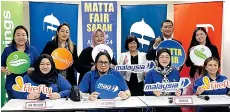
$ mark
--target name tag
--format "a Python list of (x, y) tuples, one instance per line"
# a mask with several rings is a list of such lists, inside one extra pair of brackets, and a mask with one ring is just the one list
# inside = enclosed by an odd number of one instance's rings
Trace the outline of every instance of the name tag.
[(192, 98), (190, 97), (175, 97), (174, 100), (175, 104), (193, 104)]
[(36, 101), (32, 102), (26, 102), (25, 107), (27, 109), (39, 109), (46, 108), (46, 102)]
[(104, 107), (114, 107), (115, 105), (115, 100), (109, 99), (105, 99), (101, 100), (97, 100), (97, 106)]

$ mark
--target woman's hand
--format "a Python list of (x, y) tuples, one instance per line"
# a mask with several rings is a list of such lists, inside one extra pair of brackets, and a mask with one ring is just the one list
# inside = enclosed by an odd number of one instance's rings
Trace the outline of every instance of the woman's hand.
[(120, 97), (124, 100), (129, 98), (130, 96), (127, 92), (121, 91), (120, 91), (118, 95)]
[(177, 96), (181, 96), (182, 91), (180, 90), (176, 90), (175, 95)]
[(61, 97), (59, 93), (55, 92), (49, 95), (49, 97), (50, 99), (55, 100), (60, 98)]
[(40, 93), (32, 92), (28, 94), (27, 99), (29, 100), (33, 100), (41, 98), (40, 97)]
[(158, 98), (160, 96), (162, 92), (160, 91), (153, 91), (153, 92)]
[(99, 94), (98, 92), (94, 92), (90, 94), (92, 95), (89, 96), (89, 100), (94, 101), (98, 98)]

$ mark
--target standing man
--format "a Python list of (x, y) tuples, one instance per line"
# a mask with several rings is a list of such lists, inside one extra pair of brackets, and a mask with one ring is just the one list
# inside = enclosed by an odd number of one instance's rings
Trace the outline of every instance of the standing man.
[(170, 20), (165, 20), (161, 25), (161, 29), (160, 29), (162, 33), (162, 35), (160, 36), (157, 37), (159, 38), (155, 38), (151, 41), (149, 46), (148, 49), (146, 56), (146, 59), (149, 60), (155, 60), (156, 56), (156, 53), (157, 47), (162, 41), (167, 40), (174, 40), (180, 43), (180, 44), (182, 43), (178, 41), (174, 39), (173, 39), (172, 35), (174, 30), (174, 26), (172, 21)]

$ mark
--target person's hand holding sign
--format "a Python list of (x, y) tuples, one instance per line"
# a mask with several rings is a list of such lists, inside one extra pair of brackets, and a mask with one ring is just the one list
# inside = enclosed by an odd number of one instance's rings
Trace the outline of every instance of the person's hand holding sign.
[(157, 39), (156, 37), (155, 43), (153, 44), (153, 48), (158, 46), (160, 44), (161, 40), (160, 36), (159, 35)]
[(194, 94), (198, 95), (202, 94), (204, 91), (204, 90), (201, 86), (197, 88), (197, 92)]
[(160, 96), (162, 92), (160, 91), (153, 91), (153, 92), (158, 98)]
[(33, 69), (35, 68), (31, 67), (29, 69), (28, 67), (27, 73), (30, 74), (35, 70)]
[(50, 99), (55, 100), (60, 98), (60, 94), (56, 92), (55, 92), (49, 95), (49, 97)]
[(181, 92), (183, 91), (180, 90), (176, 90), (175, 95), (177, 96), (181, 96)]
[(41, 98), (40, 97), (40, 93), (38, 92), (32, 92), (28, 94), (27, 99), (29, 100), (33, 100)]
[(90, 94), (92, 95), (89, 96), (89, 100), (94, 101), (98, 98), (99, 94), (98, 92), (94, 92)]
[(118, 95), (120, 97), (124, 100), (129, 98), (130, 95), (126, 92), (122, 91), (120, 91)]
[(10, 75), (11, 73), (11, 72), (6, 66), (5, 71), (5, 73), (6, 75)]

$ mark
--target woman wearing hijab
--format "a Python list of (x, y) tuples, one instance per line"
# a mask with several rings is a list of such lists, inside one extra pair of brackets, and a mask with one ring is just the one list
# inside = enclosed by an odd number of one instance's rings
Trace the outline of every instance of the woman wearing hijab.
[[(163, 48), (158, 50), (156, 58), (157, 64), (157, 66), (155, 67), (146, 74), (145, 80), (145, 84), (165, 83), (174, 82), (179, 82), (180, 78), (180, 76), (179, 72), (176, 68), (172, 68), (171, 65), (171, 54), (169, 50), (165, 48)], [(178, 90), (175, 92), (163, 92), (159, 91), (145, 92), (145, 95), (148, 96), (176, 96), (180, 96), (182, 92), (182, 90)], [(156, 112), (181, 112), (181, 111), (180, 107), (157, 107), (156, 110)]]
[(47, 98), (44, 94), (39, 91), (29, 92), (31, 91), (21, 92), (16, 92), (15, 90), (15, 97), (18, 99), (26, 99), (30, 100), (41, 99), (53, 99), (64, 98), (68, 96), (69, 96), (71, 87), (70, 83), (60, 74), (58, 74), (53, 60), (52, 57), (46, 54), (44, 54), (40, 56), (35, 63), (34, 70), (32, 73), (33, 74), (28, 74), (23, 77), (23, 81), (25, 85), (25, 83), (30, 83), (32, 87), (33, 86), (45, 85), (47, 87), (52, 88), (51, 94), (50, 95), (49, 93)]
[[(100, 44), (106, 44), (105, 32), (101, 29), (96, 29), (92, 34), (92, 44), (91, 46), (84, 49), (81, 53), (79, 57), (79, 59), (80, 69), (78, 71), (80, 74), (78, 82), (79, 85), (84, 75), (91, 70), (95, 70), (95, 64), (92, 58), (92, 54), (93, 48)], [(117, 63), (114, 57), (112, 60), (112, 64), (115, 65), (117, 65)]]

